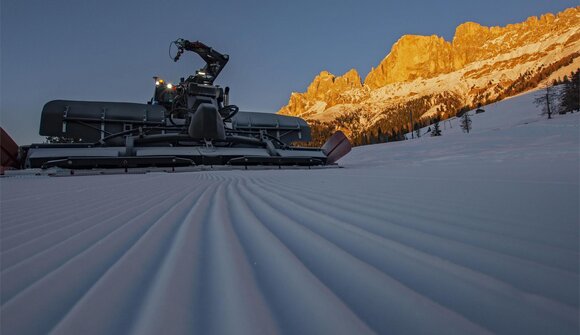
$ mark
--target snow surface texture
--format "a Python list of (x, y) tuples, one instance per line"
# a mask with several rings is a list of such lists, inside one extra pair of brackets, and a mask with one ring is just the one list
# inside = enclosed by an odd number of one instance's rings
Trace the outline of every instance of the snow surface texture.
[(275, 333), (294, 334), (578, 334), (579, 296), (579, 113), (545, 120), (531, 103), (532, 95), (523, 95), (486, 108), (486, 112), (473, 117), (473, 132), (463, 135), (456, 119), (442, 127), (443, 136), (357, 148), (341, 162), (345, 169), (198, 172), (192, 173), (66, 177), (14, 177), (1, 179), (1, 334), (270, 334)]

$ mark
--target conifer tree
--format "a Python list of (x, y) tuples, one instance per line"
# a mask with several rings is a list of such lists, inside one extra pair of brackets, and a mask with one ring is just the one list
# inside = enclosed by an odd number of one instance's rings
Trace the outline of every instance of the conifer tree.
[(571, 78), (564, 77), (563, 86), (559, 96), (560, 100), (559, 114), (565, 114), (569, 112), (580, 111), (580, 87), (579, 83), (580, 79), (580, 68), (571, 74)]
[(463, 130), (464, 132), (469, 133), (472, 128), (471, 123), (472, 125), (472, 121), (468, 112), (466, 112), (461, 116), (460, 121), (460, 126)]
[(441, 136), (441, 132), (439, 124), (439, 118), (436, 118), (433, 125), (433, 130), (431, 132), (431, 136)]

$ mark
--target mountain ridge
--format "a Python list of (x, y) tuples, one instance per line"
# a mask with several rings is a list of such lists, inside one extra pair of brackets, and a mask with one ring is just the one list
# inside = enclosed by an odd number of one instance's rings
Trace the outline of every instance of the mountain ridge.
[(407, 113), (403, 116), (401, 110), (414, 109), (416, 118), (445, 117), (454, 116), (459, 110), (468, 106), (484, 105), (537, 87), (547, 80), (573, 71), (580, 66), (580, 6), (567, 9), (555, 15), (548, 13), (539, 17), (533, 16), (522, 22), (499, 27), (487, 27), (474, 22), (465, 22), (457, 27), (452, 42), (436, 36), (403, 35), (392, 47), (390, 52), (363, 79), (354, 68), (339, 76), (323, 70), (313, 80), (304, 93), (293, 92), (287, 105), (281, 108), (277, 113), (303, 117), (311, 121), (334, 122), (342, 116), (353, 114), (363, 119), (356, 123), (359, 129), (349, 129), (345, 124), (334, 124), (335, 128), (345, 130), (355, 135), (365, 130), (377, 131), (382, 126), (382, 130), (401, 129)]

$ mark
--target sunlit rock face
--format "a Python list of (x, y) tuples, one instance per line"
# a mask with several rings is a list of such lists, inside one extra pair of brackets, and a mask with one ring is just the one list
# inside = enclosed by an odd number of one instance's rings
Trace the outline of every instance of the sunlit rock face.
[(474, 22), (469, 22), (459, 25), (451, 42), (435, 35), (427, 36), (405, 35), (394, 44), (386, 57), (362, 80), (354, 68), (340, 77), (324, 71), (317, 75), (304, 93), (292, 93), (287, 105), (281, 108), (279, 113), (304, 117), (308, 119), (330, 121), (349, 112), (363, 113), (366, 119), (365, 126), (370, 126), (396, 112), (397, 108), (407, 108), (410, 103), (420, 116), (433, 116), (437, 114), (454, 115), (458, 108), (493, 102), (526, 91), (534, 89), (548, 81), (562, 77), (580, 67), (580, 7), (568, 9), (555, 15), (551, 14), (528, 18), (525, 22), (499, 27), (486, 27)]
[(311, 111), (317, 107), (326, 109), (337, 104), (352, 102), (355, 101), (347, 95), (342, 94), (351, 90), (359, 90), (363, 88), (360, 76), (355, 69), (352, 69), (341, 76), (336, 76), (326, 71), (323, 71), (315, 77), (313, 81), (308, 87), (306, 93), (292, 93), (288, 105), (283, 108), (280, 113), (290, 115), (303, 115)]
[(378, 88), (394, 82), (403, 82), (420, 78), (428, 78), (436, 76), (443, 73), (447, 73), (455, 70), (454, 61), (454, 54), (452, 45), (440, 37), (434, 35), (428, 36), (405, 35), (395, 43), (387, 57), (381, 62), (377, 68), (372, 70), (366, 78), (364, 84), (372, 89)]

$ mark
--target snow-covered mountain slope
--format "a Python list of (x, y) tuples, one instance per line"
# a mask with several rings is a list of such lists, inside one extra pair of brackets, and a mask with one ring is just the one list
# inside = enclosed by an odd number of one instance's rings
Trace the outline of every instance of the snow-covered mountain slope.
[(0, 179), (1, 334), (190, 334), (369, 334), (577, 334), (579, 309), (579, 113), (544, 119), (530, 102), (533, 97), (523, 95), (486, 108), (486, 112), (473, 117), (473, 133), (463, 135), (454, 119), (444, 127), (442, 136), (355, 148), (341, 163), (345, 168), (320, 170), (223, 171), (190, 173), (69, 177), (13, 177)]

